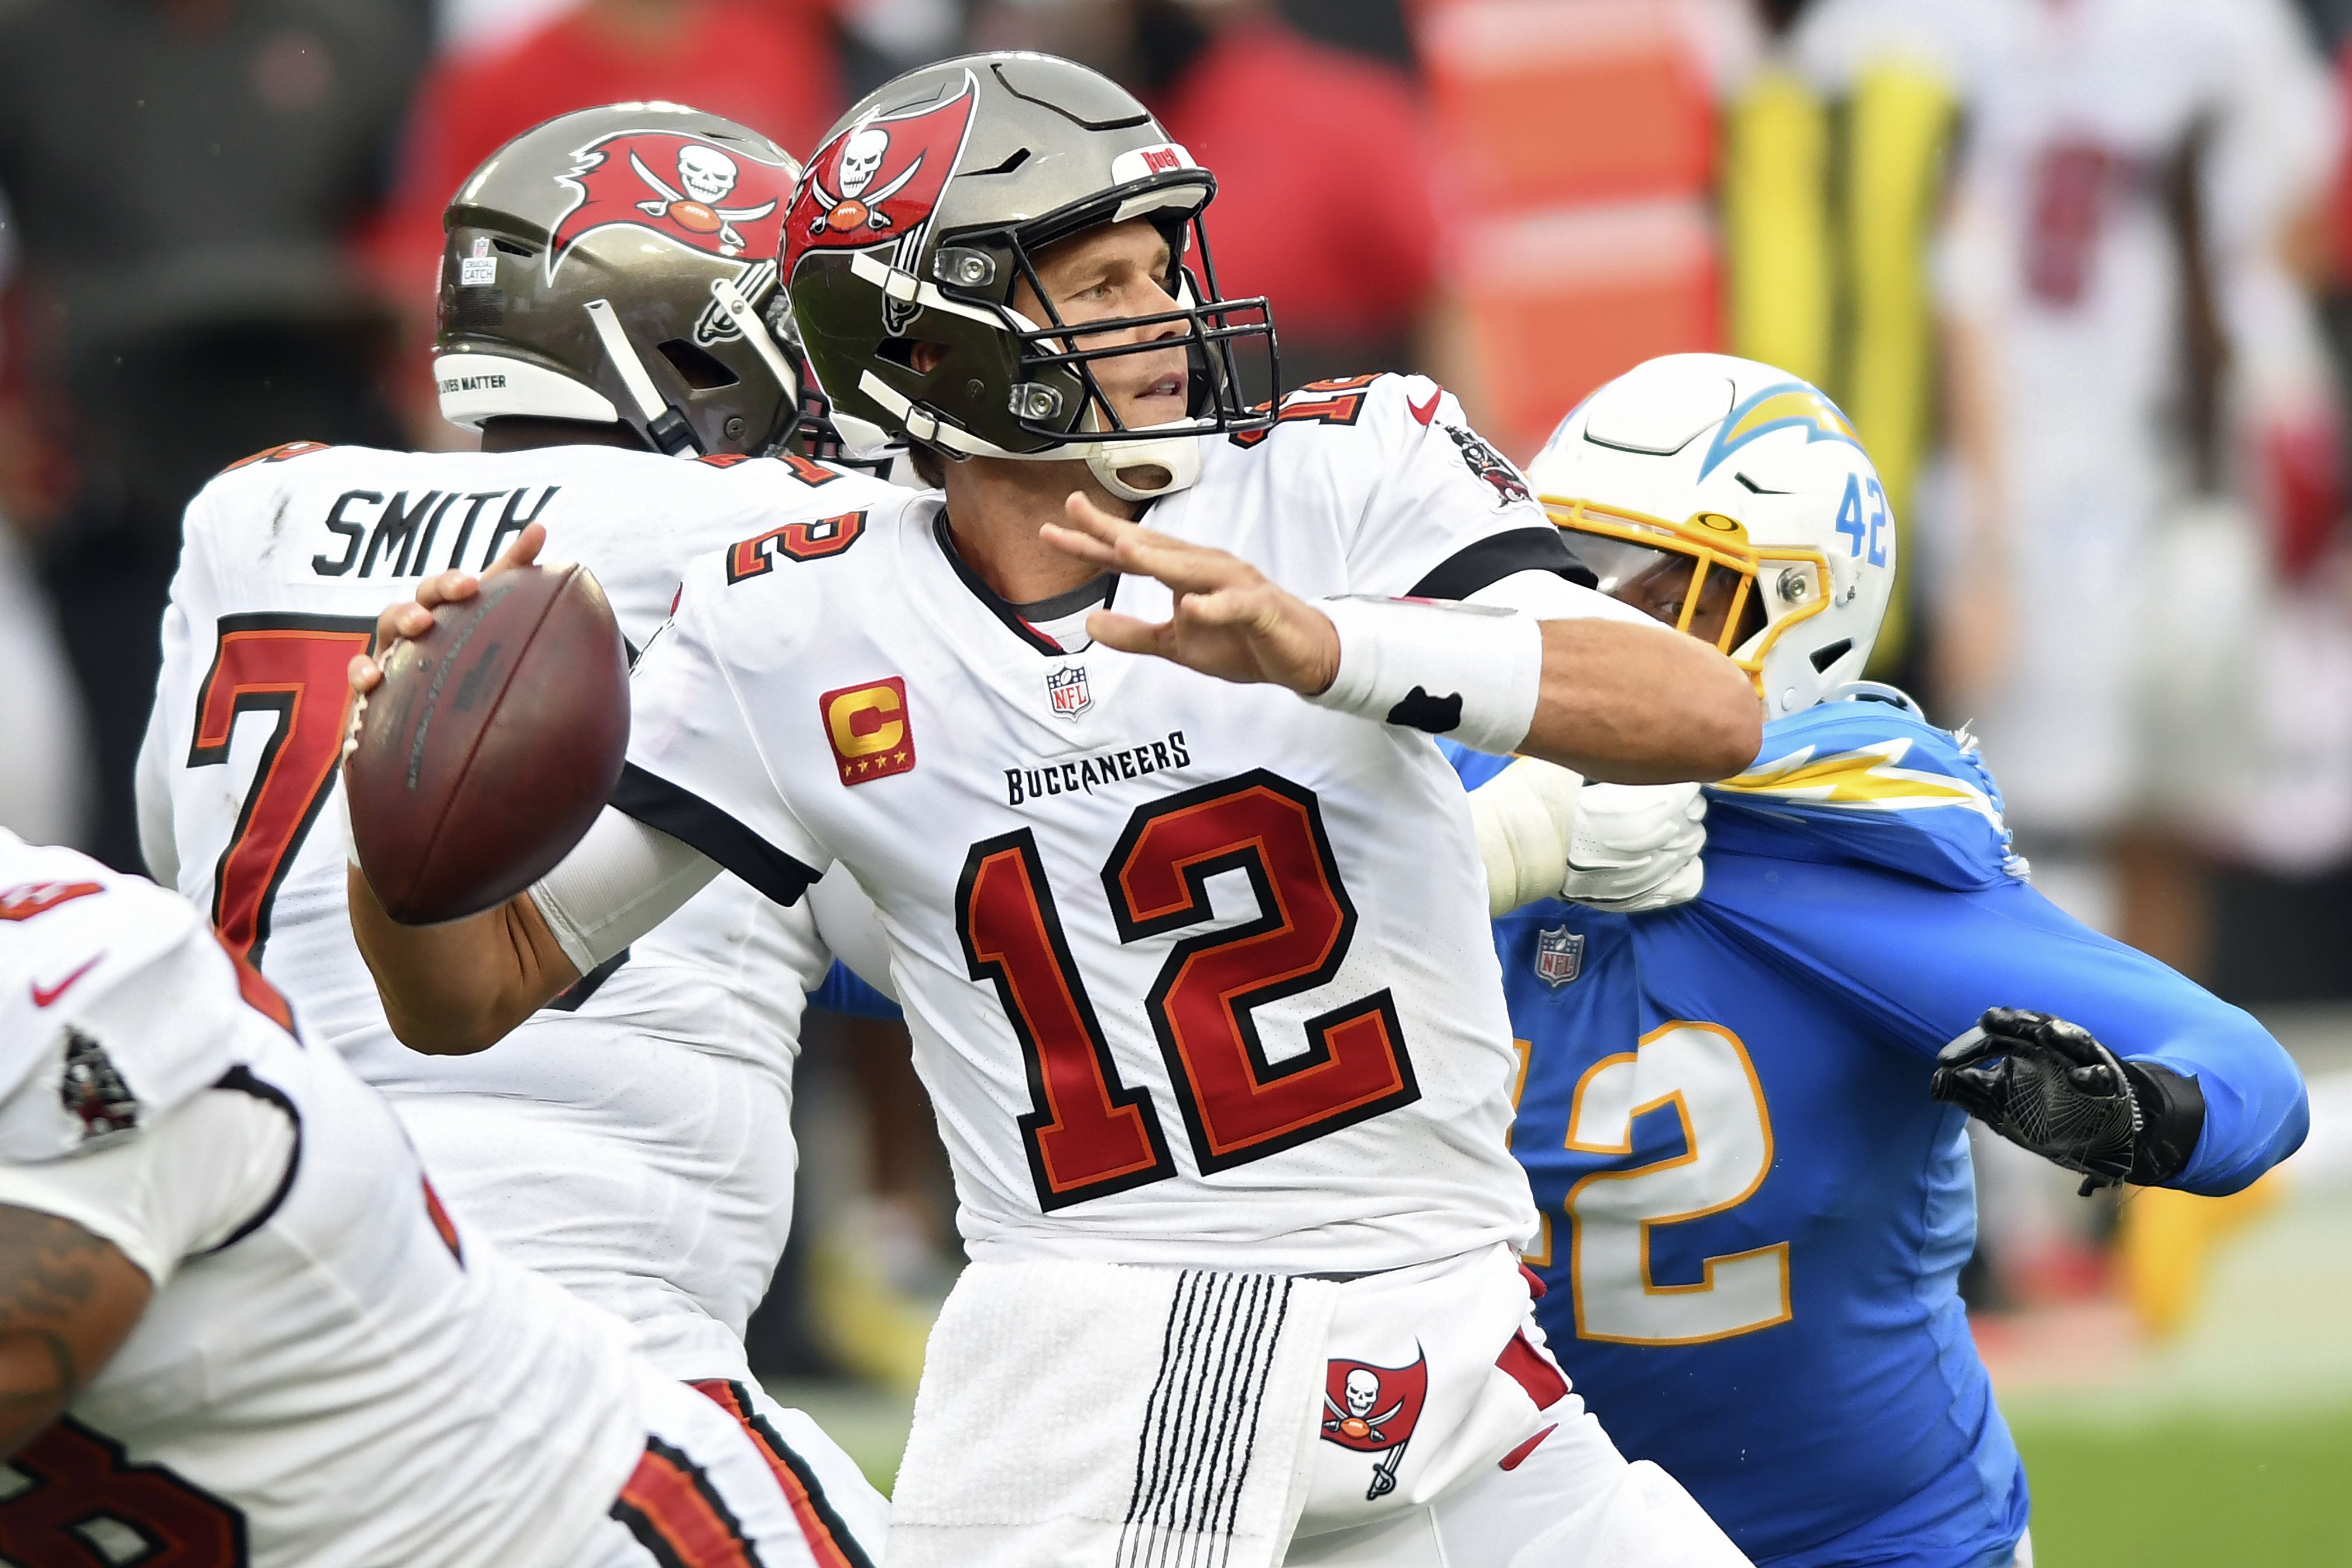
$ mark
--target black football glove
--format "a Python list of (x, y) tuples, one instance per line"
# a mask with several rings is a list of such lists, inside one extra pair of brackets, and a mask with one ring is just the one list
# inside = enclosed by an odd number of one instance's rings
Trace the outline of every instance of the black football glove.
[(2194, 1081), (2155, 1064), (2122, 1061), (2084, 1029), (2052, 1016), (2021, 1009), (1993, 1008), (1982, 1015), (1979, 1029), (1944, 1047), (1929, 1082), (1933, 1098), (1960, 1107), (2004, 1138), (2084, 1177), (2082, 1194), (2127, 1180), (2145, 1185), (2164, 1182), (2185, 1169), (2202, 1127), (2204, 1101)]

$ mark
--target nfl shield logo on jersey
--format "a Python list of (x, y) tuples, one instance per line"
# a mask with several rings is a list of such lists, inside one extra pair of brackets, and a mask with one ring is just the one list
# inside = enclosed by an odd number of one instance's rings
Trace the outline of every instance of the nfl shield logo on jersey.
[(1576, 980), (1580, 973), (1585, 936), (1562, 926), (1538, 931), (1534, 968), (1537, 975), (1553, 988)]
[(1083, 667), (1066, 667), (1048, 671), (1044, 678), (1052, 710), (1056, 717), (1074, 721), (1091, 708), (1092, 703), (1087, 669)]

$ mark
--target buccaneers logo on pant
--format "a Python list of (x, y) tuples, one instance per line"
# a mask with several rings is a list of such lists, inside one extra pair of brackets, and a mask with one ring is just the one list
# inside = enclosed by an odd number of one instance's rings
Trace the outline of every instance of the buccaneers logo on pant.
[(1332, 1359), (1327, 1364), (1326, 1408), (1319, 1436), (1345, 1448), (1381, 1456), (1374, 1465), (1365, 1500), (1375, 1500), (1395, 1489), (1397, 1469), (1426, 1399), (1428, 1381), (1425, 1355), (1417, 1354), (1415, 1362), (1402, 1368), (1381, 1367), (1352, 1360)]

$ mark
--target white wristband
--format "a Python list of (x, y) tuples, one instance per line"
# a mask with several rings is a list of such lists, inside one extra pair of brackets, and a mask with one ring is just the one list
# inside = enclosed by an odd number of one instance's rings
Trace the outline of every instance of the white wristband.
[(1443, 736), (1478, 751), (1507, 755), (1524, 740), (1533, 721), (1540, 689), (1543, 652), (1538, 621), (1513, 611), (1462, 603), (1350, 597), (1319, 601), (1318, 606), (1338, 629), (1340, 646), (1339, 668), (1329, 689), (1307, 700), (1321, 706)]

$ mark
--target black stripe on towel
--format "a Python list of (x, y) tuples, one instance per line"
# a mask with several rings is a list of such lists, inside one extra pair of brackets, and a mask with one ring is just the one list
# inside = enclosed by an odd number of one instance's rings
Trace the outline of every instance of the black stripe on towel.
[(1135, 1463), (1134, 1484), (1117, 1556), (1118, 1568), (1216, 1568), (1228, 1555), (1257, 1437), (1261, 1410), (1293, 1284), (1286, 1277), (1186, 1270), (1180, 1276), (1165, 1324), (1160, 1362), (1148, 1403)]

